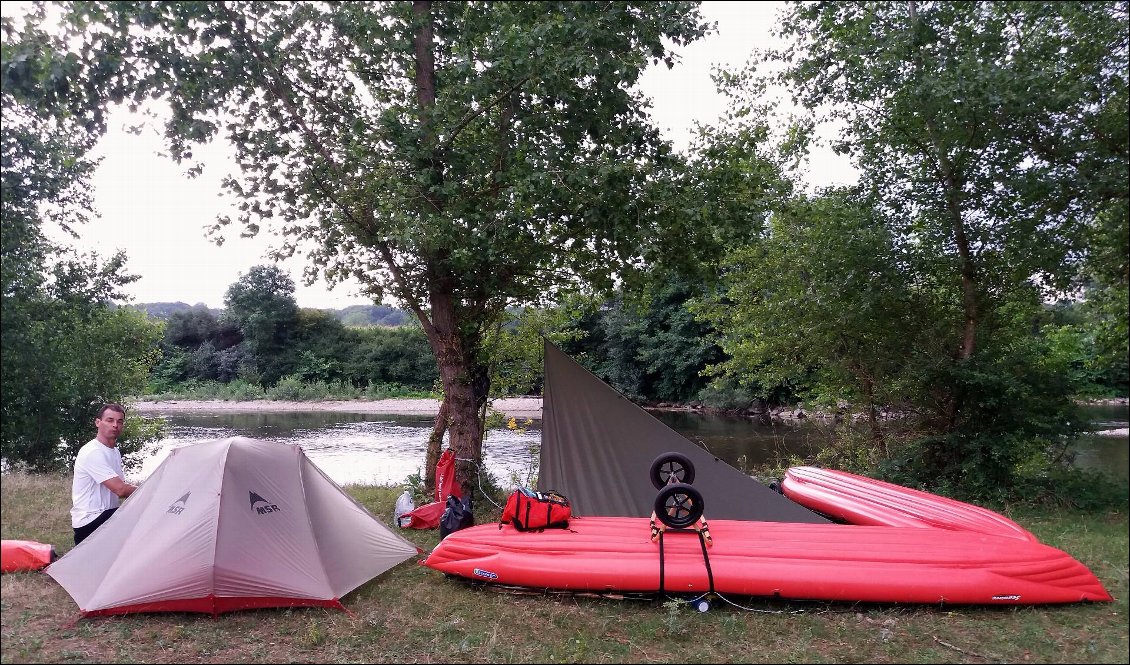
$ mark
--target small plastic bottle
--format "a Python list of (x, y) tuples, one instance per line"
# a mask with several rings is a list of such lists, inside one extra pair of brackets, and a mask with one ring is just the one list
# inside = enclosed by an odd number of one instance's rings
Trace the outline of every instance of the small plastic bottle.
[(394, 521), (398, 527), (402, 528), (406, 527), (411, 518), (405, 515), (415, 509), (414, 501), (409, 490), (405, 490), (396, 501), (394, 515)]

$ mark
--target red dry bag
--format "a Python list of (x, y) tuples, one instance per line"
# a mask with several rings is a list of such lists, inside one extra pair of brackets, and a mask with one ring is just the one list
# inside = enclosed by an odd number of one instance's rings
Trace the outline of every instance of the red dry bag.
[(436, 466), (435, 489), (434, 495), (436, 500), (405, 513), (399, 518), (404, 521), (399, 526), (416, 529), (433, 529), (440, 525), (441, 518), (446, 508), (446, 503), (449, 496), (462, 497), (462, 492), (459, 486), (455, 481), (455, 455), (451, 449), (446, 449), (441, 454)]
[(568, 499), (555, 491), (541, 493), (525, 488), (519, 488), (509, 496), (500, 521), (500, 525), (507, 523), (511, 524), (520, 531), (548, 528), (566, 528), (571, 515), (571, 509)]

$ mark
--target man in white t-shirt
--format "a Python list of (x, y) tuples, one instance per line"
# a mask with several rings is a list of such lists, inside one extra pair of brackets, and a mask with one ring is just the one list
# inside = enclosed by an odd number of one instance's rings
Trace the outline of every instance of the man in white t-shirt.
[(94, 422), (97, 429), (97, 436), (80, 449), (75, 461), (72, 489), (72, 503), (71, 516), (75, 545), (79, 544), (112, 515), (120, 504), (120, 500), (129, 496), (136, 489), (135, 485), (125, 482), (120, 452), (117, 447), (117, 442), (125, 423), (125, 408), (118, 404), (112, 403), (103, 406)]

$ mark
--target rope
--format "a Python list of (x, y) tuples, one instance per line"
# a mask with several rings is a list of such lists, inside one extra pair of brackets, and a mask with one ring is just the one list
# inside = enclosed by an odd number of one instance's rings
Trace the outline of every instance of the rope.
[(483, 488), (481, 484), (481, 470), (478, 464), (473, 460), (465, 458), (460, 458), (456, 457), (455, 460), (469, 463), (476, 467), (476, 478), (478, 487), (483, 497), (490, 503), (500, 510), (504, 509), (492, 500), (489, 495)]
[(715, 593), (714, 595), (725, 602), (739, 609), (751, 612), (755, 612), (773, 614), (792, 614), (790, 615), (804, 614), (806, 610), (770, 610), (746, 607), (730, 600), (721, 594)]

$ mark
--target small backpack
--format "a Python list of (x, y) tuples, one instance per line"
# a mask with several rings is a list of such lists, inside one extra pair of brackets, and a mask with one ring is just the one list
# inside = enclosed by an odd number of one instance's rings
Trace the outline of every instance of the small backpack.
[(445, 509), (440, 519), (439, 530), (441, 540), (451, 533), (474, 525), (474, 519), (471, 496), (469, 494), (461, 499), (453, 494), (448, 496)]
[(518, 488), (508, 498), (500, 522), (499, 529), (504, 524), (512, 524), (517, 530), (522, 531), (549, 528), (566, 528), (571, 514), (571, 508), (568, 499), (555, 491), (541, 493), (525, 488)]

